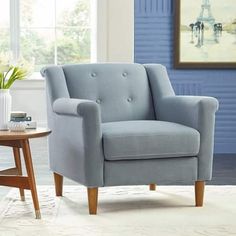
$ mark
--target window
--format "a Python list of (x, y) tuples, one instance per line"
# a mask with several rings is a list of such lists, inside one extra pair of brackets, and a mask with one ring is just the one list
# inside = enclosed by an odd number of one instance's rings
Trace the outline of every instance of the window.
[(53, 64), (80, 63), (89, 62), (91, 57), (91, 22), (90, 18), (91, 6), (91, 1), (87, 0), (5, 0), (1, 0), (0, 29), (0, 53), (6, 53), (11, 52), (13, 61), (15, 61), (21, 58), (34, 65), (34, 71), (39, 71), (44, 65)]

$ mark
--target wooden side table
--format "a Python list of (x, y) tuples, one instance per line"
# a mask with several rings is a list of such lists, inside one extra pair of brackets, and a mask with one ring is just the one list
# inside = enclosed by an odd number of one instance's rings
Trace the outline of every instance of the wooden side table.
[[(15, 166), (16, 167), (0, 171), (0, 185), (6, 186), (15, 187), (19, 188), (20, 192), (21, 200), (25, 201), (24, 193), (24, 189), (31, 190), (31, 193), (35, 210), (36, 219), (40, 219), (41, 217), (38, 199), (36, 186), (33, 167), (29, 142), (29, 139), (41, 137), (49, 135), (51, 132), (50, 130), (42, 128), (27, 130), (23, 132), (0, 131), (0, 146), (9, 146), (13, 148), (13, 152), (15, 161)], [(20, 155), (20, 148), (22, 148), (25, 164), (26, 168), (27, 176), (22, 176), (22, 171)]]

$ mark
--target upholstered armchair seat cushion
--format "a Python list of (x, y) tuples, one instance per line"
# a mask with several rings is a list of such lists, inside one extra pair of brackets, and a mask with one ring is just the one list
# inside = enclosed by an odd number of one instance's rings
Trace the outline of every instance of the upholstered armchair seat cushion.
[(102, 134), (104, 154), (106, 160), (114, 161), (117, 160), (151, 159), (160, 158), (187, 157), (197, 156), (200, 146), (200, 135), (198, 131), (192, 128), (180, 124), (169, 122), (153, 120), (140, 120), (136, 121), (130, 121), (110, 122), (102, 124)]

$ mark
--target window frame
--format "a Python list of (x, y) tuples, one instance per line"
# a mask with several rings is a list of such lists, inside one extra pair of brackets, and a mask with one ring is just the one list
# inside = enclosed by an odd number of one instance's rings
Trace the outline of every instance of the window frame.
[(20, 0), (10, 0), (10, 40), (10, 50), (12, 53), (13, 59), (13, 63), (17, 62), (20, 52)]
[[(10, 0), (10, 7), (9, 5), (10, 13), (10, 19), (9, 17), (10, 25), (10, 52), (12, 53), (12, 57), (13, 63), (17, 62), (20, 56), (20, 33), (21, 29), (20, 22), (20, 0)], [(90, 40), (90, 62), (97, 62), (97, 8), (97, 2), (100, 0), (90, 0), (90, 10), (91, 20), (90, 29), (91, 33)], [(57, 58), (56, 60), (57, 54), (57, 38), (55, 37), (54, 61), (54, 65), (57, 65)], [(39, 72), (35, 72), (28, 78), (31, 79), (42, 79), (42, 78)], [(55, 36), (57, 27), (53, 27), (51, 28), (55, 30)], [(58, 0), (54, 0), (55, 2), (55, 7), (56, 5), (56, 1)]]
[[(90, 0), (91, 8), (91, 45), (90, 43), (91, 51), (90, 58), (92, 63), (101, 62), (113, 62), (117, 61), (124, 62), (134, 62), (134, 0), (121, 0), (117, 1), (103, 0)], [(113, 13), (118, 6), (119, 9), (122, 5), (126, 7), (125, 18), (129, 24), (125, 24), (119, 25), (119, 20), (116, 20), (110, 23), (110, 18), (113, 17)], [(121, 55), (113, 45), (120, 44), (122, 41), (123, 48), (122, 50), (126, 52), (125, 55)], [(39, 73), (35, 72), (30, 78), (30, 80), (43, 80)], [(109, 30), (113, 27), (118, 27), (119, 30), (116, 35), (110, 38), (111, 31)], [(20, 0), (10, 0), (19, 4)], [(128, 37), (124, 38), (120, 36), (124, 34), (128, 35)], [(17, 41), (11, 42), (12, 48), (15, 42), (17, 45)], [(15, 14), (15, 19), (20, 18)]]

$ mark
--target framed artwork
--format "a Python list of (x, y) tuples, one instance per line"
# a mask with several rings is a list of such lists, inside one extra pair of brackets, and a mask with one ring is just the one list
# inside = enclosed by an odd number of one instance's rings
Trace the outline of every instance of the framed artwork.
[(177, 68), (236, 68), (236, 0), (229, 0), (225, 1), (219, 0), (176, 0), (176, 6), (174, 26), (175, 28), (174, 42), (174, 67)]

